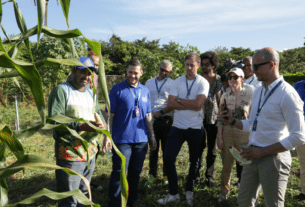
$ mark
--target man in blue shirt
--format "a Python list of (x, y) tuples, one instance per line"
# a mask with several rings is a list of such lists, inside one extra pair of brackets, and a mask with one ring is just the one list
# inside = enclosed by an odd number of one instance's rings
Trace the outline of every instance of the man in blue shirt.
[[(143, 73), (141, 61), (134, 59), (128, 64), (126, 71), (127, 73), (127, 79), (124, 81), (113, 86), (109, 94), (111, 105), (110, 110), (111, 114), (110, 116), (109, 125), (112, 132), (112, 138), (117, 147), (126, 158), (126, 164), (125, 171), (129, 170), (127, 178), (129, 185), (129, 196), (127, 204), (129, 207), (134, 206), (137, 199), (139, 178), (143, 165), (148, 146), (147, 145), (148, 139), (150, 134), (151, 148), (156, 149), (156, 142), (153, 128), (149, 90), (143, 85), (139, 81)], [(121, 187), (120, 183), (121, 163), (120, 157), (115, 152), (112, 157), (113, 165), (109, 186), (108, 199), (109, 197), (108, 207), (117, 207), (121, 206)], [(103, 151), (107, 151), (110, 140), (106, 138), (103, 145)]]
[[(305, 199), (305, 145), (300, 145), (296, 147), (297, 153), (299, 157), (300, 164), (300, 168), (301, 174), (300, 173), (301, 186), (302, 190), (300, 194), (293, 197), (297, 200), (300, 201), (304, 201)], [(295, 84), (294, 87), (300, 96), (300, 97), (304, 102), (305, 100), (305, 80), (301, 81), (300, 81)], [(305, 113), (305, 103), (304, 106), (303, 110)]]

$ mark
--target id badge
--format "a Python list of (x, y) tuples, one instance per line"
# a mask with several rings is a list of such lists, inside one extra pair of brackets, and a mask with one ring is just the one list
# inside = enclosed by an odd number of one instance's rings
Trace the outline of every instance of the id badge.
[(257, 119), (255, 119), (253, 123), (252, 131), (256, 131), (257, 125)]
[(136, 117), (139, 117), (140, 115), (140, 113), (139, 108), (136, 108), (135, 111)]

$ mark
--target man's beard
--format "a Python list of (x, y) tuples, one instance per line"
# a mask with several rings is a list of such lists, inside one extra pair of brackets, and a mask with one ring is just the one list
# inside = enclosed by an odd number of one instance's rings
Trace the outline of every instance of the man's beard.
[(87, 85), (89, 83), (84, 83), (80, 81), (84, 80), (87, 80), (87, 82), (89, 81), (85, 78), (80, 79), (82, 80), (78, 80), (78, 79), (75, 75), (73, 78), (74, 85), (75, 84), (80, 87), (83, 87)]
[(211, 71), (211, 69), (207, 69), (206, 71), (202, 70), (203, 72), (203, 74), (209, 74)]

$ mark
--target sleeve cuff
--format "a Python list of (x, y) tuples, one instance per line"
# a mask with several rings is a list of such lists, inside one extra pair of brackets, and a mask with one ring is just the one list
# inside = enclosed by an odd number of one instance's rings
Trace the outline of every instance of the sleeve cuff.
[(248, 132), (252, 131), (251, 130), (251, 122), (250, 124), (249, 120), (240, 120), (242, 123), (243, 127), (243, 131)]

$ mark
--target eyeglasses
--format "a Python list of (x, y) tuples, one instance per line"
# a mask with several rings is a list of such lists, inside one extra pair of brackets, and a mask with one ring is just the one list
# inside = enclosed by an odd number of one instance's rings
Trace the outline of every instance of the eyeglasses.
[(266, 62), (265, 62), (257, 64), (253, 64), (252, 67), (254, 71), (257, 71), (259, 66), (264, 65), (270, 63), (270, 61)]
[(161, 72), (170, 73), (172, 71), (168, 71), (160, 67), (161, 68), (159, 68)]
[(228, 80), (231, 80), (233, 78), (235, 80), (236, 80), (240, 77), (236, 75), (234, 76), (228, 76)]
[(208, 67), (212, 64), (208, 63), (203, 64), (202, 62), (201, 67), (206, 66), (204, 67)]

